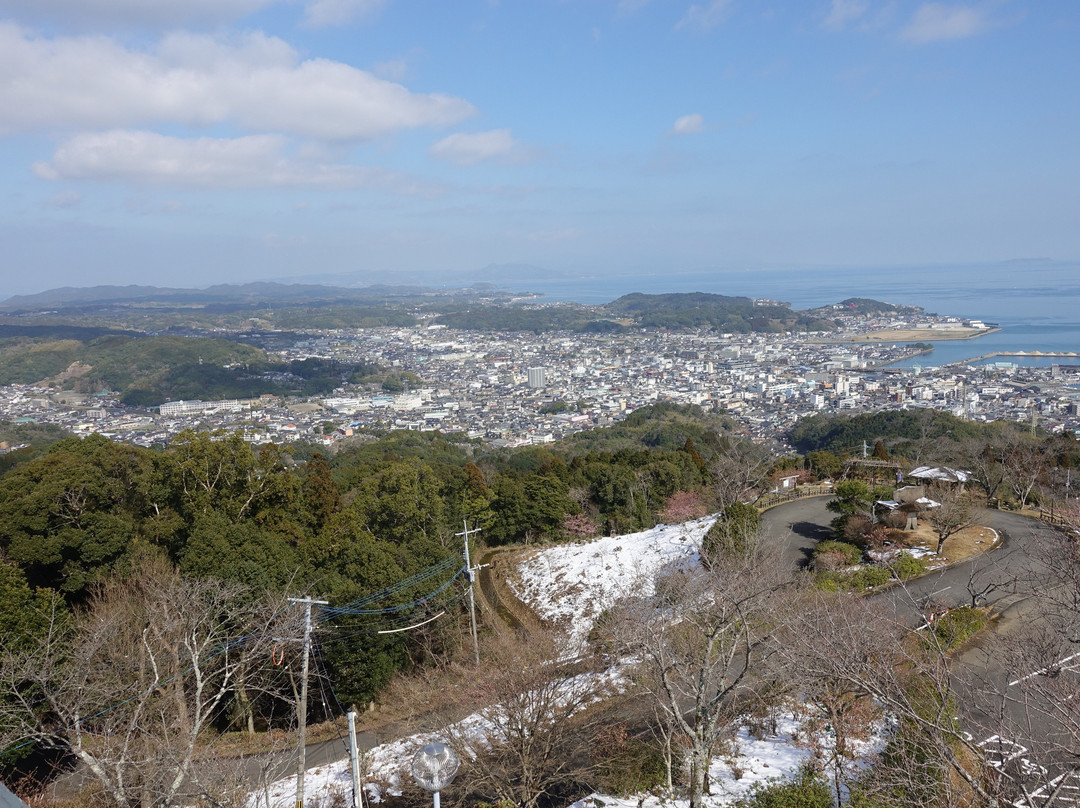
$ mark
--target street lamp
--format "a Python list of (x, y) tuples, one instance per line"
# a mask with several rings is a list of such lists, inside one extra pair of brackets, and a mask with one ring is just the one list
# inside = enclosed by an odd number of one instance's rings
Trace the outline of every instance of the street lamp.
[(445, 744), (434, 742), (425, 745), (415, 753), (411, 767), (411, 773), (416, 783), (422, 788), (433, 793), (433, 808), (440, 808), (440, 791), (453, 780), (460, 763), (458, 756)]

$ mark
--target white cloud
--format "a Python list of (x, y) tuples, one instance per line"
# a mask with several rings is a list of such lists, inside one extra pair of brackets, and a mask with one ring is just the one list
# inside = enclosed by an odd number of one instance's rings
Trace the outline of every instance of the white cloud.
[(49, 163), (34, 163), (33, 172), (42, 179), (111, 181), (135, 184), (161, 184), (201, 188), (310, 188), (327, 190), (365, 188), (405, 194), (436, 195), (440, 187), (398, 173), (374, 168), (316, 162), (289, 155), (287, 139), (279, 135), (256, 135), (231, 139), (215, 138), (182, 139), (144, 131), (116, 130), (107, 132), (79, 134), (60, 146)]
[(379, 77), (388, 80), (398, 82), (404, 80), (408, 73), (408, 63), (403, 59), (394, 59), (376, 63), (373, 67), (373, 72)]
[(229, 123), (260, 132), (280, 132), (322, 139), (369, 139), (405, 128), (452, 126), (476, 111), (466, 100), (440, 94), (421, 94), (340, 62), (321, 59), (301, 61), (294, 49), (282, 40), (258, 32), (233, 40), (184, 33), (168, 35), (151, 52), (132, 51), (105, 37), (35, 38), (11, 23), (0, 24), (0, 131), (22, 131), (43, 128), (114, 128), (168, 123), (196, 126)]
[(513, 138), (509, 129), (498, 129), (474, 134), (456, 133), (445, 138), (432, 145), (429, 150), (429, 156), (460, 165), (470, 165), (489, 160), (510, 160), (519, 155), (519, 145)]
[(732, 0), (712, 0), (705, 6), (693, 5), (689, 8), (681, 20), (676, 25), (674, 29), (678, 30), (689, 27), (707, 30), (715, 27), (725, 21), (728, 17)]
[(916, 43), (924, 43), (943, 40), (967, 38), (981, 33), (988, 28), (988, 21), (981, 10), (965, 5), (948, 6), (938, 3), (924, 3), (916, 11), (911, 20), (901, 33), (903, 39)]
[(362, 20), (372, 18), (385, 4), (385, 0), (308, 0), (305, 11), (305, 24), (314, 27), (321, 27), (345, 24), (355, 19)]
[(695, 113), (682, 116), (676, 120), (669, 134), (674, 135), (685, 135), (698, 133), (704, 131), (704, 119), (701, 114)]
[(835, 30), (839, 30), (864, 16), (869, 6), (868, 0), (832, 0), (830, 11), (824, 22), (825, 27)]

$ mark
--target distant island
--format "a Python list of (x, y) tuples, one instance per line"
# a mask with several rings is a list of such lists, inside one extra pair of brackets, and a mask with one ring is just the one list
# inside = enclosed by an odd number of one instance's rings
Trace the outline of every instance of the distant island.
[[(195, 328), (241, 330), (373, 327), (383, 325), (410, 326), (422, 321), (468, 330), (550, 331), (557, 330), (602, 334), (632, 328), (710, 328), (734, 333), (835, 330), (835, 321), (828, 310), (798, 311), (778, 301), (702, 293), (628, 294), (601, 306), (545, 302), (535, 293), (505, 290), (486, 283), (457, 289), (385, 285), (351, 288), (304, 284), (255, 283), (214, 286), (204, 290), (135, 286), (66, 287), (37, 294), (12, 297), (0, 303), (0, 322), (10, 326), (52, 324), (158, 331)], [(850, 314), (849, 303), (867, 311), (890, 311), (897, 306), (854, 298), (840, 305)]]

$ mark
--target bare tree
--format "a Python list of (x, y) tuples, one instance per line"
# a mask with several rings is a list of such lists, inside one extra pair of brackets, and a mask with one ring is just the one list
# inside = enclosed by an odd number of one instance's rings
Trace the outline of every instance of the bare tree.
[(818, 681), (851, 698), (869, 698), (897, 723), (886, 750), (852, 787), (879, 797), (869, 803), (894, 806), (963, 805), (993, 805), (994, 795), (983, 776), (981, 751), (959, 725), (954, 692), (957, 682), (950, 656), (932, 633), (925, 637), (912, 631), (876, 604), (858, 596), (817, 593), (813, 608), (801, 609), (793, 623), (793, 642), (785, 650), (811, 689)]
[[(859, 750), (856, 742), (868, 740), (873, 731), (874, 721), (880, 717), (880, 711), (864, 688), (850, 681), (826, 676), (799, 680), (799, 690), (804, 710), (803, 726), (811, 730), (805, 739), (831, 780), (833, 792), (838, 808), (842, 805), (857, 769), (853, 765)], [(830, 733), (833, 739), (829, 744), (823, 736)]]
[[(968, 680), (960, 688), (973, 733), (986, 740), (986, 759), (995, 784), (1009, 798), (1008, 805), (1057, 806), (1059, 797), (1080, 785), (1076, 761), (1080, 760), (1080, 576), (1080, 549), (1074, 532), (1033, 524), (1026, 536), (1014, 531), (1013, 539), (1019, 540), (1016, 557), (1007, 563), (998, 560), (1014, 577), (1014, 587), (1025, 596), (1000, 614), (995, 631), (957, 659)], [(968, 590), (972, 598), (987, 587), (969, 583)], [(1019, 567), (1026, 558), (1027, 568)]]
[(673, 569), (656, 582), (656, 596), (627, 604), (610, 624), (618, 648), (638, 662), (636, 675), (665, 718), (689, 750), (690, 774), (689, 793), (692, 808), (700, 808), (709, 789), (708, 772), (715, 746), (723, 730), (730, 729), (768, 687), (768, 661), (773, 657), (791, 598), (792, 578), (782, 564), (759, 548), (748, 554), (717, 555), (708, 568)]
[(1000, 487), (1005, 480), (1007, 472), (1003, 459), (1007, 449), (1006, 444), (991, 444), (979, 439), (972, 439), (964, 443), (962, 450), (962, 461), (970, 471), (974, 480), (982, 489), (988, 503), (994, 500)]
[(764, 449), (748, 441), (732, 439), (724, 451), (717, 456), (710, 469), (718, 502), (718, 510), (722, 510), (733, 503), (751, 501), (757, 498), (765, 484), (769, 470), (773, 462), (772, 456)]
[(989, 556), (977, 556), (969, 562), (969, 572), (965, 587), (971, 609), (977, 608), (985, 602), (987, 597), (996, 591), (1016, 591), (1024, 577), (1023, 571), (1011, 568), (1015, 561), (1014, 553), (1010, 551), (1002, 554), (998, 552)]
[(1033, 489), (1046, 475), (1050, 467), (1050, 462), (1040, 446), (1032, 441), (1023, 441), (1010, 446), (1002, 455), (1002, 460), (1005, 470), (1005, 480), (1013, 494), (1017, 497), (1021, 508), (1025, 507)]
[(937, 540), (936, 554), (940, 555), (946, 540), (974, 523), (974, 511), (963, 494), (955, 487), (938, 486), (931, 490), (930, 495), (938, 504), (925, 512), (925, 517), (934, 530)]
[(462, 755), (463, 776), (457, 779), (487, 801), (504, 800), (524, 808), (534, 808), (542, 800), (564, 796), (574, 788), (589, 784), (592, 770), (590, 748), (603, 725), (593, 707), (607, 691), (602, 674), (582, 664), (572, 665), (558, 661), (559, 650), (553, 637), (534, 632), (524, 639), (508, 633), (495, 638), (486, 648), (485, 673), (458, 695), (465, 705), (484, 704), (468, 721), (455, 723), (441, 731)]
[(70, 623), (55, 622), (38, 647), (19, 653), (6, 653), (0, 662), (0, 705), (5, 747), (16, 738), (70, 752), (88, 769), (113, 804), (122, 808), (147, 805), (173, 806), (186, 787), (195, 788), (201, 770), (194, 765), (200, 736), (209, 729), (231, 696), (237, 673), (251, 654), (269, 654), (269, 632), (259, 631), (271, 615), (263, 603), (242, 596), (238, 588), (215, 581), (181, 579), (166, 563), (149, 561), (133, 579), (108, 584), (92, 600), (86, 612)]

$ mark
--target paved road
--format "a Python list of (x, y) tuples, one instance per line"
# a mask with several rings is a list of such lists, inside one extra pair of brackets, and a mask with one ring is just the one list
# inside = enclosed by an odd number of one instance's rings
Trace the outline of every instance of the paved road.
[[(924, 623), (927, 610), (971, 604), (972, 593), (995, 581), (1001, 585), (980, 597), (979, 604), (993, 606), (997, 616), (993, 634), (984, 634), (956, 657), (958, 675), (954, 684), (962, 710), (964, 725), (986, 752), (988, 762), (1023, 784), (1032, 795), (1030, 806), (1049, 806), (1048, 795), (1056, 794), (1052, 806), (1080, 806), (1080, 775), (1071, 774), (1075, 761), (1063, 761), (1039, 748), (1062, 729), (1046, 718), (1046, 706), (1036, 702), (1045, 695), (1020, 691), (1021, 678), (1043, 675), (1038, 672), (1013, 672), (1000, 657), (998, 638), (1025, 630), (1033, 617), (1035, 600), (1009, 582), (1022, 581), (1038, 566), (1032, 556), (1037, 545), (1060, 536), (1050, 525), (1013, 513), (989, 510), (981, 521), (998, 532), (1003, 542), (994, 550), (873, 596), (890, 604), (898, 619), (914, 628)], [(793, 565), (805, 564), (817, 542), (831, 537), (829, 523), (832, 515), (826, 508), (827, 496), (788, 503), (763, 513), (763, 522), (769, 536), (784, 543), (784, 559)], [(1012, 725), (1007, 738), (981, 728)], [(1067, 668), (1060, 676), (1080, 677), (1080, 671)], [(1050, 769), (1033, 763), (1037, 759)]]
[[(953, 607), (970, 603), (968, 583), (981, 584), (992, 579), (1002, 581), (1025, 574), (1031, 563), (1032, 538), (1049, 538), (1057, 534), (1055, 529), (1037, 520), (1004, 511), (988, 511), (982, 522), (998, 531), (1003, 543), (995, 550), (907, 583), (904, 587), (895, 587), (878, 596), (888, 598), (898, 615), (908, 615), (911, 621), (921, 621), (923, 610), (929, 602), (941, 607)], [(763, 526), (768, 536), (783, 543), (785, 562), (794, 567), (803, 567), (809, 562), (814, 548), (819, 541), (832, 538), (830, 523), (833, 515), (826, 507), (829, 497), (824, 496), (799, 500), (772, 508), (763, 514)], [(1006, 597), (1014, 598), (1009, 587), (1001, 587), (986, 594), (980, 601), (980, 605), (991, 605)]]
[[(888, 597), (898, 615), (914, 626), (923, 621), (923, 606), (929, 599), (941, 606), (961, 605), (969, 600), (966, 589), (974, 568), (989, 569), (987, 558), (992, 557), (1004, 567), (1019, 570), (1028, 561), (1024, 549), (1030, 536), (1052, 529), (1034, 520), (1005, 512), (991, 512), (986, 522), (1003, 536), (1004, 544), (989, 556), (969, 560), (943, 571), (908, 583), (904, 589), (896, 588), (877, 597)], [(808, 564), (817, 542), (832, 537), (830, 522), (833, 514), (825, 508), (829, 496), (798, 500), (772, 508), (763, 514), (763, 525), (768, 535), (784, 543), (784, 561), (794, 569)], [(308, 770), (345, 758), (348, 751), (340, 740), (308, 746), (306, 757)], [(390, 727), (381, 737), (369, 732), (359, 733), (358, 744), (365, 751), (396, 736)], [(274, 765), (272, 779), (278, 779), (295, 771), (295, 753), (285, 753)], [(982, 666), (993, 672), (983, 652), (980, 657), (972, 649), (970, 658), (964, 657), (965, 664)], [(1011, 594), (1007, 589), (990, 593), (986, 603), (992, 603)], [(252, 761), (249, 773), (257, 782), (262, 768)], [(1014, 614), (1022, 606), (1013, 604), (1008, 614)], [(1005, 677), (1005, 672), (998, 672), (998, 678)]]

